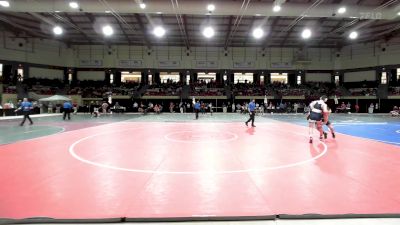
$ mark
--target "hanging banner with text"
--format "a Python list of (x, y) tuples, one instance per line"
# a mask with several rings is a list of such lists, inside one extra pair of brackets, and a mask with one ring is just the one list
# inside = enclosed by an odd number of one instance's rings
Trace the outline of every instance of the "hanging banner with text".
[(142, 67), (142, 60), (119, 60), (118, 63), (118, 67), (123, 68), (135, 68)]
[(103, 66), (103, 60), (80, 60), (79, 63), (80, 66), (91, 67), (99, 67)]
[(159, 61), (158, 64), (160, 68), (176, 68), (180, 66), (180, 61)]
[(278, 69), (287, 69), (292, 68), (292, 63), (290, 62), (271, 62), (271, 68)]
[(195, 61), (193, 62), (194, 68), (200, 69), (207, 68), (218, 68), (218, 62), (216, 61), (206, 61), (200, 60), (202, 61)]
[(251, 69), (255, 68), (255, 62), (233, 62), (233, 67), (236, 68), (246, 68)]

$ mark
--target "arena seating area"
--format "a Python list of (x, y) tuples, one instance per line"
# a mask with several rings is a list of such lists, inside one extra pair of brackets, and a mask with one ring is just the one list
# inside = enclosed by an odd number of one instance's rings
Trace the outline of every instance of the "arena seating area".
[(400, 87), (390, 87), (389, 90), (389, 95), (398, 96), (400, 95)]
[(191, 83), (190, 86), (190, 95), (193, 96), (222, 96), (226, 94), (225, 91), (224, 84), (216, 82), (208, 82), (210, 83), (202, 82), (197, 82), (195, 83)]
[[(52, 95), (56, 94), (67, 95), (79, 95), (83, 98), (98, 98), (102, 99), (107, 98), (109, 94), (116, 96), (158, 96), (162, 97), (169, 96), (182, 96), (184, 87), (187, 87), (189, 96), (273, 96), (276, 101), (270, 101), (270, 103), (265, 109), (272, 112), (294, 112), (294, 105), (296, 102), (298, 111), (303, 108), (306, 103), (318, 98), (322, 95), (341, 97), (344, 96), (362, 97), (366, 96), (373, 97), (377, 96), (378, 85), (377, 82), (365, 82), (343, 83), (341, 87), (333, 83), (313, 82), (306, 82), (301, 85), (292, 85), (276, 82), (269, 84), (262, 85), (255, 83), (246, 83), (230, 84), (230, 95), (227, 84), (215, 82), (206, 83), (201, 81), (192, 83), (188, 86), (184, 83), (170, 81), (166, 83), (148, 85), (137, 83), (133, 83), (107, 84), (103, 81), (94, 81), (86, 80), (80, 81), (70, 84), (64, 84), (63, 81), (55, 79), (44, 79), (30, 78), (18, 83), (24, 91), (34, 92), (39, 95)], [(15, 84), (3, 84), (3, 93), (8, 94), (17, 94), (19, 90)], [(388, 87), (388, 95), (395, 96), (400, 94), (400, 86), (395, 84)], [(285, 97), (291, 97), (300, 101), (293, 101), (281, 102), (278, 100)], [(160, 102), (159, 104), (167, 110), (168, 106)], [(391, 108), (395, 105), (390, 105), (386, 106)], [(349, 111), (355, 111), (354, 107)], [(370, 102), (376, 104), (375, 100)], [(221, 102), (222, 105), (228, 102)], [(125, 102), (121, 104), (127, 106)], [(137, 95), (141, 89), (140, 95)]]
[(273, 91), (270, 89), (265, 89), (267, 88), (263, 86), (258, 84), (250, 83), (236, 83), (238, 84), (233, 84), (231, 89), (233, 94), (236, 96), (258, 96), (269, 95), (273, 95)]
[(146, 91), (144, 95), (147, 96), (179, 96), (181, 93), (183, 84), (181, 83), (169, 82), (167, 83), (156, 84), (150, 85), (148, 86)]

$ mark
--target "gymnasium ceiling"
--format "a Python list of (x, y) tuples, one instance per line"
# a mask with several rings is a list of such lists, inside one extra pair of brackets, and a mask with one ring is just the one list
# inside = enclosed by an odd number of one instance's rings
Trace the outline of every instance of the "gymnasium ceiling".
[[(63, 0), (12, 0), (8, 8), (0, 7), (0, 29), (9, 31), (12, 37), (57, 39), (68, 44), (123, 44), (151, 46), (159, 45), (166, 46), (184, 46), (188, 48), (200, 46), (237, 47), (297, 47), (306, 45), (316, 47), (338, 48), (356, 42), (385, 42), (393, 40), (400, 36), (400, 0), (206, 0), (80, 0), (78, 9), (69, 8), (69, 1)], [(202, 35), (201, 30), (206, 25), (214, 26), (215, 34), (214, 38), (207, 39)], [(158, 38), (153, 35), (152, 30), (157, 25), (163, 26), (167, 32), (164, 37)], [(114, 35), (106, 38), (101, 31), (101, 27), (105, 24), (109, 24), (114, 30)], [(256, 26), (263, 29), (265, 33), (264, 37), (260, 39), (252, 38), (252, 31)], [(304, 28), (310, 28), (313, 33), (311, 38), (307, 40), (301, 39), (301, 34)], [(51, 30), (56, 25), (63, 27), (64, 31), (63, 35), (56, 37)], [(357, 40), (351, 40), (347, 37), (351, 31), (356, 31), (360, 34)], [(207, 6), (210, 2), (215, 5), (215, 9), (212, 13), (208, 13)], [(278, 12), (273, 12), (272, 7), (278, 3), (282, 9)], [(346, 11), (343, 15), (336, 12), (341, 7), (346, 7)], [(146, 9), (139, 8), (140, 3), (146, 3)]]

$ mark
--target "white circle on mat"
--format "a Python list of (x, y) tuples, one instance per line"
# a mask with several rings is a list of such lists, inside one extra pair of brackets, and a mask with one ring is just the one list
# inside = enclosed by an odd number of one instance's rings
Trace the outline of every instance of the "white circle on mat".
[[(75, 151), (75, 147), (86, 140), (99, 136), (108, 134), (116, 132), (104, 132), (81, 138), (70, 145), (69, 149), (69, 153), (76, 159), (82, 162), (93, 166), (120, 171), (141, 173), (160, 174), (183, 175), (209, 174), (234, 174), (241, 173), (258, 172), (271, 171), (289, 168), (299, 166), (313, 162), (317, 160), (323, 156), (328, 152), (328, 146), (323, 142), (315, 142), (323, 145), (323, 150), (319, 154), (314, 156), (311, 158), (293, 163), (286, 164), (277, 166), (265, 167), (259, 167), (251, 168), (236, 170), (206, 170), (180, 171), (158, 170), (154, 170), (135, 168), (127, 168), (110, 165), (105, 164), (92, 161), (84, 158), (78, 155)], [(119, 132), (129, 130), (133, 130), (140, 129), (140, 127), (133, 128), (116, 131)], [(302, 136), (306, 136), (300, 133), (294, 132), (290, 132)], [(271, 129), (267, 127), (262, 127), (262, 128), (276, 131), (276, 129)], [(165, 126), (171, 126), (172, 124), (168, 125), (162, 125)], [(239, 126), (242, 127), (242, 124)]]

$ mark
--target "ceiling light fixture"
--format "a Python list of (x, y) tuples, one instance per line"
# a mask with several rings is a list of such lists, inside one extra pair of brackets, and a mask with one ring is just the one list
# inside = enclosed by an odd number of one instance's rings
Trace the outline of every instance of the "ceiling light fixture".
[(107, 26), (103, 26), (102, 30), (104, 35), (106, 36), (110, 36), (114, 34), (113, 28), (109, 25), (105, 25)]
[(69, 2), (70, 9), (71, 8), (75, 9), (79, 8), (79, 4), (76, 2)]
[(346, 8), (344, 7), (340, 7), (342, 8), (339, 8), (337, 12), (340, 14), (344, 14), (346, 12)]
[(56, 35), (61, 35), (63, 33), (63, 29), (59, 26), (55, 26), (53, 29), (53, 33)]
[(253, 37), (257, 39), (259, 39), (263, 37), (264, 35), (264, 31), (260, 28), (255, 28), (252, 33)]
[(139, 5), (141, 9), (145, 9), (146, 8), (146, 4), (144, 3), (140, 3), (140, 5)]
[(0, 1), (0, 6), (8, 8), (6, 7), (10, 7), (10, 5), (9, 1)]
[(215, 5), (211, 4), (210, 3), (207, 7), (207, 9), (210, 13), (211, 12), (215, 10)]
[(158, 26), (154, 28), (153, 33), (155, 36), (160, 38), (164, 36), (166, 32), (164, 28), (160, 26)]
[(274, 13), (275, 12), (279, 12), (281, 10), (281, 6), (279, 5), (275, 5), (273, 8)]
[(349, 38), (355, 40), (353, 39), (357, 39), (358, 35), (359, 34), (355, 31), (353, 31), (349, 34)]
[(202, 34), (207, 38), (210, 38), (214, 36), (215, 34), (214, 29), (211, 27), (207, 27), (203, 30)]
[(303, 39), (307, 39), (311, 37), (312, 33), (310, 29), (306, 29), (304, 30), (303, 30), (302, 34), (301, 34)]

